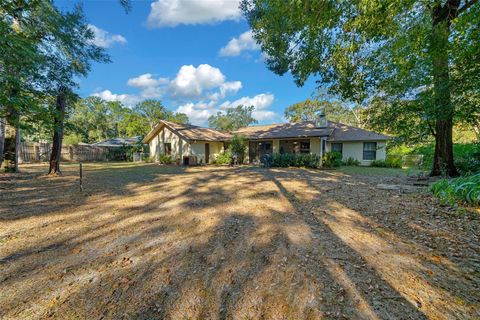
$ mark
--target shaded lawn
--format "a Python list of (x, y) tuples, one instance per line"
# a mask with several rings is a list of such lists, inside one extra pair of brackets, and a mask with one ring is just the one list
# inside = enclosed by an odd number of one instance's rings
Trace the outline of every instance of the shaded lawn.
[(378, 176), (405, 176), (423, 173), (427, 172), (416, 168), (393, 168), (373, 167), (351, 166), (342, 166), (337, 170), (348, 175), (352, 175), (371, 176), (369, 175)]
[(385, 168), (344, 168), (338, 171), (321, 171), (301, 169), (279, 169), (211, 167), (184, 168), (159, 166), (154, 164), (98, 163), (85, 165), (84, 194), (78, 191), (78, 165), (64, 166), (65, 177), (44, 178), (45, 166), (27, 166), (21, 175), (0, 175), (0, 319), (36, 319), (48, 317), (60, 319), (180, 319), (352, 319), (463, 319), (480, 317), (479, 217), (474, 214), (458, 215), (455, 210), (441, 206), (428, 193), (404, 194), (374, 188), (379, 183), (401, 183), (406, 176), (386, 174)]

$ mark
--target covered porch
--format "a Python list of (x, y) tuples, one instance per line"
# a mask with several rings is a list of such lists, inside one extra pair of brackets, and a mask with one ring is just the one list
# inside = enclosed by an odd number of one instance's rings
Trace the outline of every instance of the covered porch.
[(317, 137), (313, 138), (303, 138), (281, 139), (259, 140), (248, 140), (248, 163), (261, 163), (266, 155), (271, 155), (275, 153), (285, 154), (283, 153), (304, 154), (316, 154), (321, 157), (325, 149), (325, 139)]

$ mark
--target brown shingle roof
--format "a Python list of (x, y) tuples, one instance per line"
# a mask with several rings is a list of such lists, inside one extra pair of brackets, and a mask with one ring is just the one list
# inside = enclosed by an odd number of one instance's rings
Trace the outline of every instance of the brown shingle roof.
[(268, 125), (253, 126), (241, 128), (235, 132), (242, 135), (247, 139), (269, 139), (290, 138), (313, 137), (318, 137), (327, 136), (331, 134), (333, 130), (332, 128), (318, 128), (311, 122), (306, 122), (302, 123), (284, 123)]
[[(234, 132), (242, 135), (247, 139), (255, 140), (264, 139), (298, 138), (321, 137), (328, 137), (328, 141), (378, 141), (391, 139), (391, 137), (370, 131), (339, 123), (329, 121), (327, 128), (317, 128), (313, 122), (293, 123), (285, 123), (244, 127)], [(165, 126), (186, 140), (211, 141), (227, 141), (231, 139), (232, 135), (228, 133), (215, 130), (187, 124), (180, 124), (162, 120), (157, 125), (144, 139), (143, 142), (147, 143)]]
[(388, 136), (363, 129), (347, 125), (341, 123), (333, 122), (329, 121), (328, 127), (333, 129), (333, 133), (328, 137), (327, 141), (369, 141), (388, 140), (392, 138)]
[(196, 126), (189, 124), (180, 124), (164, 120), (161, 120), (152, 131), (151, 130), (143, 140), (144, 143), (149, 143), (154, 136), (165, 126), (183, 138), (187, 140), (210, 141), (226, 141), (231, 139), (231, 135), (227, 133), (218, 131), (213, 129)]

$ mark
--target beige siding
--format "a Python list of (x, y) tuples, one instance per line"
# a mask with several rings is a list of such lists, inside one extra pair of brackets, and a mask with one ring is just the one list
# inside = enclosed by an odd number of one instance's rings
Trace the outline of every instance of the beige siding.
[(168, 129), (165, 127), (159, 131), (158, 135), (153, 138), (149, 144), (150, 148), (150, 156), (157, 161), (159, 160), (159, 155), (164, 154), (165, 152), (165, 143), (170, 143), (172, 148), (171, 155), (173, 159), (181, 159), (183, 155), (188, 155), (190, 148), (188, 142), (183, 139), (175, 133)]
[[(368, 166), (372, 162), (368, 160), (363, 160), (363, 141), (357, 141), (353, 142), (342, 142), (343, 146), (342, 149), (343, 157), (343, 161), (351, 157), (360, 161), (362, 165)], [(386, 145), (385, 141), (377, 141), (377, 145), (376, 160), (385, 160), (386, 156), (386, 151), (385, 149)], [(327, 142), (327, 146), (326, 150), (328, 153), (331, 149), (331, 142)]]
[(274, 153), (279, 153), (280, 151), (280, 141), (279, 139), (275, 139), (273, 140), (272, 151)]
[(208, 143), (210, 146), (210, 150), (209, 163), (211, 163), (215, 160), (219, 153), (223, 152), (223, 142), (194, 142), (191, 145), (191, 155), (192, 155), (196, 156), (199, 163), (201, 163), (200, 162), (204, 164), (206, 163), (205, 158), (205, 144)]
[(311, 139), (310, 140), (310, 153), (315, 154), (321, 156), (321, 142), (320, 138), (313, 138)]

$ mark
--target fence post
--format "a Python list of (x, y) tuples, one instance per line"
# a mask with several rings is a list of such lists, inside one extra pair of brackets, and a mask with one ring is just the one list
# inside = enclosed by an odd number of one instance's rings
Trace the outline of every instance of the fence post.
[(82, 164), (80, 161), (79, 166), (79, 174), (80, 178), (79, 181), (80, 187), (80, 191), (83, 192), (83, 171)]

